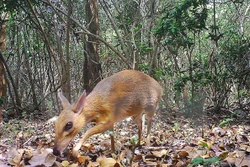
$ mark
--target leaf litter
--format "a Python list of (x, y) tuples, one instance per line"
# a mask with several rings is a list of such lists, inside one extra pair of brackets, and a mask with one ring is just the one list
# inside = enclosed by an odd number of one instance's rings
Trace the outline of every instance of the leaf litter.
[[(154, 118), (151, 134), (151, 146), (147, 146), (143, 140), (140, 146), (136, 148), (137, 132), (137, 127), (129, 118), (115, 125), (114, 131), (116, 151), (112, 154), (110, 140), (110, 132), (95, 135), (88, 139), (82, 146), (77, 160), (72, 158), (71, 151), (73, 146), (88, 127), (84, 128), (70, 144), (61, 156), (57, 157), (53, 155), (52, 150), (54, 143), (54, 124), (55, 118), (48, 121), (36, 120), (17, 120), (15, 119), (0, 123), (1, 132), (0, 133), (0, 166), (30, 167), (41, 166), (70, 167), (83, 166), (94, 167), (98, 166), (105, 167), (111, 167), (130, 166), (134, 167), (145, 166), (170, 167), (174, 166), (178, 167), (207, 166), (218, 166), (229, 167), (233, 166), (242, 167), (246, 167), (250, 166), (250, 147), (249, 143), (250, 137), (250, 133), (249, 118), (240, 118), (238, 117), (229, 119), (222, 114), (222, 118), (218, 119), (219, 115), (208, 115), (204, 116), (200, 119), (185, 118), (182, 114), (168, 112), (158, 112)], [(144, 128), (144, 140), (146, 131)]]

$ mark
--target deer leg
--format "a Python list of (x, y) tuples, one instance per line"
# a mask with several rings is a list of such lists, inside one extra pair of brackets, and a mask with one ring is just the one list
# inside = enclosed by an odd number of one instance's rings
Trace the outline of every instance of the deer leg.
[(75, 157), (76, 158), (78, 154), (78, 152), (84, 142), (91, 136), (95, 134), (100, 133), (113, 128), (113, 123), (108, 123), (104, 124), (99, 124), (93, 127), (86, 131), (86, 132), (82, 137), (82, 138), (76, 145), (73, 149), (73, 157)]
[(141, 145), (140, 144), (142, 132), (142, 123), (141, 114), (138, 115), (133, 117), (133, 120), (135, 124), (136, 122), (138, 129), (138, 141), (137, 146)]
[(145, 113), (147, 120), (147, 132), (146, 145), (149, 146), (150, 146), (150, 135), (152, 124), (152, 119), (155, 112), (155, 108), (151, 107), (149, 107), (149, 109), (148, 107), (146, 111), (145, 109)]
[(114, 152), (115, 152), (115, 147), (114, 134), (114, 128), (112, 127), (111, 131), (112, 129), (112, 133), (110, 133), (111, 145), (111, 151)]

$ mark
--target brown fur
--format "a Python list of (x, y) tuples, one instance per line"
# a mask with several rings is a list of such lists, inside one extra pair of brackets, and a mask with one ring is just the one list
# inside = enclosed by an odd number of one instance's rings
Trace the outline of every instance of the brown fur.
[[(141, 116), (144, 112), (148, 119), (149, 125), (147, 134), (149, 139), (152, 117), (160, 100), (162, 93), (162, 88), (154, 79), (143, 73), (133, 70), (124, 70), (109, 77), (99, 82), (93, 90), (88, 96), (84, 93), (74, 105), (70, 105), (61, 94), (59, 96), (62, 102), (63, 109), (56, 123), (55, 129), (56, 133), (55, 146), (55, 152), (62, 152), (68, 144), (80, 130), (85, 125), (90, 122), (96, 122), (96, 125), (87, 131), (82, 137), (81, 141), (77, 144), (73, 150), (73, 155), (76, 156), (78, 151), (85, 140), (93, 134), (100, 133), (113, 128), (114, 123), (122, 120), (128, 117), (132, 117), (138, 126), (139, 141), (140, 141), (141, 131)], [(64, 130), (65, 126), (70, 120), (73, 124), (73, 128), (68, 131)]]

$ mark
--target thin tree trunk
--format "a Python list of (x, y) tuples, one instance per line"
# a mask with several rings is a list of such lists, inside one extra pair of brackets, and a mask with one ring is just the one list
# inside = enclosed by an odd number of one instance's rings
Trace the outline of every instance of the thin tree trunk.
[[(14, 98), (12, 98), (13, 100), (14, 106), (17, 111), (19, 111), (19, 109), (21, 106), (21, 101), (18, 94), (18, 91), (15, 84), (14, 80), (8, 67), (6, 61), (5, 61), (3, 56), (2, 55), (1, 53), (0, 56), (0, 62), (2, 62), (4, 66), (9, 79), (9, 83), (7, 79), (6, 82), (7, 84), (8, 82), (9, 88), (11, 84), (12, 85), (14, 93), (16, 98), (15, 97), (15, 101), (14, 102)], [(8, 91), (10, 92), (12, 91)], [(8, 93), (10, 94), (12, 93)], [(5, 76), (5, 73), (4, 74)]]
[[(87, 35), (86, 44), (85, 46), (86, 50), (85, 54), (84, 71), (84, 88), (88, 91), (86, 92), (90, 92), (93, 88), (101, 79), (101, 75), (102, 71), (101, 69), (101, 65), (99, 61), (99, 52), (98, 54), (99, 48), (99, 40), (95, 38), (95, 37), (91, 35)], [(92, 34), (99, 35), (99, 28), (98, 9), (98, 5), (97, 0), (88, 0), (85, 7), (86, 11), (86, 19), (88, 26), (89, 24), (88, 31), (92, 33)]]
[(67, 21), (66, 38), (66, 61), (64, 65), (65, 65), (63, 69), (62, 76), (62, 91), (63, 91), (65, 96), (69, 101), (70, 103), (71, 99), (71, 94), (70, 73), (70, 50), (69, 46), (70, 42), (70, 33), (71, 21), (70, 17), (72, 12), (72, 4), (71, 0), (68, 0), (68, 12)]
[[(5, 74), (4, 62), (2, 61), (0, 61), (0, 122), (2, 122), (3, 116), (2, 111), (6, 103), (6, 99), (7, 89), (6, 79), (4, 74)], [(6, 50), (6, 26), (4, 21), (0, 18), (0, 50), (2, 51)], [(7, 14), (6, 15), (7, 17)]]
[[(32, 95), (32, 99), (34, 108), (32, 109), (37, 110), (38, 110), (38, 104), (35, 88), (35, 84), (33, 79), (32, 74), (33, 73), (31, 68), (30, 65), (29, 60), (29, 56), (28, 56), (26, 48), (30, 48), (26, 45), (26, 42), (24, 42), (28, 40), (25, 39), (25, 35), (23, 34), (24, 32), (22, 34), (22, 40), (24, 47), (23, 49), (25, 57), (24, 55), (24, 62), (26, 69), (27, 67), (28, 76), (31, 88)], [(26, 30), (26, 33), (29, 34), (28, 30)]]

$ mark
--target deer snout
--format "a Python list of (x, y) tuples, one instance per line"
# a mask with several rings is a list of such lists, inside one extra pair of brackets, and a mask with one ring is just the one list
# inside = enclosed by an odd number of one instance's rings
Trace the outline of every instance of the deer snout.
[(53, 153), (55, 156), (59, 156), (60, 155), (60, 151), (55, 147), (53, 149)]

